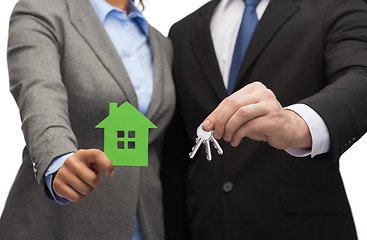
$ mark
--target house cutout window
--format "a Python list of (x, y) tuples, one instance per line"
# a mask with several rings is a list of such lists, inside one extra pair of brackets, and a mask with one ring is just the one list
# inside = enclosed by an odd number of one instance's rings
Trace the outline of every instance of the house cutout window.
[(128, 149), (135, 149), (135, 142), (128, 142)]
[(124, 138), (125, 133), (124, 135), (124, 133), (126, 132), (122, 131), (117, 131), (117, 137), (120, 138)]
[(128, 145), (128, 149), (135, 149), (135, 131), (128, 131), (128, 139), (129, 137)]
[(125, 135), (125, 131), (117, 131), (117, 138), (121, 141), (117, 141), (117, 148), (120, 149), (125, 149), (125, 148), (124, 144), (125, 145), (123, 140), (124, 140)]
[(124, 141), (118, 141), (117, 144), (118, 145), (117, 148), (120, 149), (124, 149)]
[(125, 141), (129, 141), (127, 143), (127, 149), (135, 149), (135, 131), (128, 131), (127, 138), (126, 140), (125, 135), (125, 131), (117, 131), (117, 137), (118, 139), (117, 144), (117, 148), (120, 149), (125, 149)]

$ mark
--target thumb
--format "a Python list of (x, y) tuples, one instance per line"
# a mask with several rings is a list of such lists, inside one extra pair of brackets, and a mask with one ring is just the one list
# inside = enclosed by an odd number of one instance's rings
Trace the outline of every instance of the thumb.
[(206, 119), (202, 124), (202, 128), (206, 131), (209, 131), (213, 129), (214, 127), (213, 121), (211, 116), (209, 115)]

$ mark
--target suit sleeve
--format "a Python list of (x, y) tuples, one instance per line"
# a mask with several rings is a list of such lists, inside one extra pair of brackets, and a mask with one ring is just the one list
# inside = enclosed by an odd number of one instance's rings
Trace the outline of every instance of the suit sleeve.
[(359, 0), (352, 0), (339, 2), (334, 11), (328, 13), (325, 20), (326, 38), (325, 42), (324, 55), (327, 78), (329, 82), (328, 86), (323, 89), (318, 93), (302, 101), (304, 104), (308, 105), (312, 108), (322, 117), (326, 124), (330, 133), (330, 153), (335, 160), (344, 152), (367, 131), (367, 8), (363, 1)]
[(20, 111), (23, 131), (27, 147), (35, 168), (35, 176), (39, 184), (44, 185), (44, 173), (51, 161), (57, 157), (69, 152), (75, 152), (77, 149), (77, 142), (69, 121), (67, 91), (62, 81), (61, 69), (62, 56), (61, 52), (62, 46), (59, 40), (58, 31), (59, 27), (56, 22), (55, 17), (51, 17), (44, 7), (36, 1), (20, 1), (15, 8), (11, 17), (10, 22), (8, 49), (8, 65), (10, 81), (10, 89), (16, 101)]

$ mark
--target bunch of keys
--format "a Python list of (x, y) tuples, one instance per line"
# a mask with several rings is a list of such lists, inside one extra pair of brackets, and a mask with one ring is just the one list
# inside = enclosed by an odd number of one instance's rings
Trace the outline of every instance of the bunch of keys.
[(192, 153), (191, 151), (188, 157), (193, 158), (203, 142), (206, 148), (206, 157), (208, 161), (211, 161), (212, 159), (210, 144), (211, 141), (217, 150), (218, 154), (222, 155), (223, 153), (223, 151), (216, 139), (213, 136), (213, 130), (209, 131), (207, 131), (203, 130), (202, 125), (202, 123), (197, 129), (197, 134), (196, 143), (192, 149)]

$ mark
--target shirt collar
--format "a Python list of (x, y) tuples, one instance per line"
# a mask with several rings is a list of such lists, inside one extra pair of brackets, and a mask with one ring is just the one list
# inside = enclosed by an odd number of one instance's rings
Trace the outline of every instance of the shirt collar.
[[(90, 2), (96, 13), (101, 22), (104, 23), (105, 20), (108, 14), (112, 11), (115, 11), (113, 10), (126, 13), (120, 9), (113, 6), (104, 0), (90, 0)], [(149, 36), (148, 28), (148, 24), (143, 15), (137, 8), (134, 3), (130, 0), (128, 2), (127, 9), (129, 13), (128, 18), (131, 19), (135, 19), (137, 24), (142, 30), (146, 36)]]
[[(221, 4), (224, 4), (222, 5), (227, 6), (227, 4), (229, 4), (231, 2), (236, 1), (234, 0), (221, 0)], [(240, 0), (240, 1), (244, 1), (242, 0)], [(261, 2), (262, 0), (259, 1)], [(237, 0), (238, 2), (239, 0)]]

